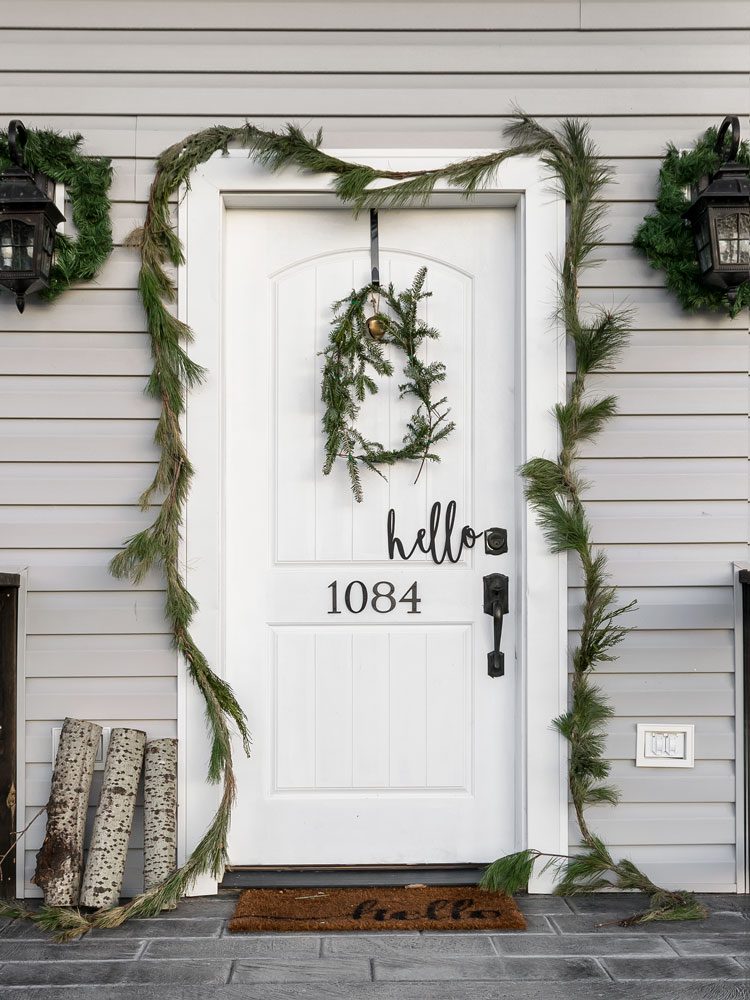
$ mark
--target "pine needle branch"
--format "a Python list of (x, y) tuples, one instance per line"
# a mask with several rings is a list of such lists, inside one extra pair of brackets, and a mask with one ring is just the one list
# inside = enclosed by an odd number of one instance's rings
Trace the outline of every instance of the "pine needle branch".
[(572, 652), (571, 707), (553, 723), (568, 744), (568, 784), (582, 842), (579, 853), (564, 859), (528, 850), (499, 859), (485, 871), (483, 885), (507, 892), (517, 891), (529, 880), (536, 865), (546, 856), (557, 872), (556, 892), (566, 895), (609, 888), (638, 889), (651, 895), (650, 906), (632, 921), (652, 919), (691, 919), (705, 914), (686, 893), (662, 891), (627, 858), (616, 862), (602, 840), (590, 828), (585, 815), (588, 805), (616, 804), (620, 795), (614, 787), (605, 783), (611, 768), (605, 756), (606, 723), (614, 712), (590, 676), (597, 664), (613, 658), (613, 651), (630, 630), (620, 620), (635, 608), (635, 602), (619, 605), (616, 590), (608, 581), (605, 554), (591, 542), (591, 528), (582, 499), (583, 484), (576, 468), (580, 445), (595, 438), (616, 412), (616, 399), (610, 396), (592, 400), (587, 394), (587, 378), (593, 373), (612, 370), (629, 337), (628, 310), (602, 310), (585, 320), (579, 305), (579, 277), (582, 269), (596, 262), (594, 255), (604, 240), (604, 204), (601, 192), (612, 176), (610, 167), (601, 160), (585, 123), (564, 120), (554, 132), (521, 113), (505, 132), (513, 148), (539, 156), (557, 178), (568, 205), (568, 233), (560, 277), (559, 316), (576, 351), (576, 368), (567, 401), (555, 407), (561, 445), (558, 459), (534, 458), (522, 466), (526, 495), (552, 552), (572, 552), (578, 557), (583, 573), (583, 606), (579, 640)]

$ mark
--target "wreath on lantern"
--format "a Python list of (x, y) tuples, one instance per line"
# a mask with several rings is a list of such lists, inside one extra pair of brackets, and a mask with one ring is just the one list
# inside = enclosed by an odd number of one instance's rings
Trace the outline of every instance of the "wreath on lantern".
[[(721, 166), (721, 154), (716, 150), (718, 129), (711, 127), (697, 141), (691, 150), (679, 149), (670, 143), (660, 169), (656, 211), (645, 218), (634, 236), (633, 246), (645, 256), (651, 266), (664, 272), (667, 287), (677, 298), (682, 308), (687, 311), (702, 309), (724, 312), (733, 317), (750, 304), (750, 281), (746, 281), (737, 287), (736, 297), (730, 299), (724, 290), (702, 284), (690, 227), (683, 215), (691, 203), (691, 189), (698, 185), (702, 178), (712, 175)], [(750, 153), (747, 142), (741, 142), (735, 160), (750, 167)]]
[[(400, 461), (418, 461), (417, 481), (427, 461), (440, 461), (433, 448), (454, 430), (456, 424), (448, 419), (447, 396), (433, 400), (433, 388), (445, 380), (447, 367), (440, 361), (426, 362), (419, 357), (419, 346), (427, 339), (438, 339), (439, 333), (418, 315), (419, 304), (433, 293), (424, 290), (428, 268), (423, 267), (417, 273), (410, 287), (397, 293), (392, 283), (385, 287), (374, 281), (333, 304), (333, 321), (328, 345), (322, 354), (325, 359), (322, 375), (323, 427), (326, 439), (323, 472), (328, 476), (339, 458), (345, 461), (355, 499), (361, 503), (364, 494), (360, 473), (361, 465), (383, 476), (380, 466), (391, 466)], [(395, 368), (383, 350), (390, 345), (402, 351), (406, 359), (403, 370), (405, 381), (399, 385), (400, 398), (415, 397), (419, 404), (407, 424), (401, 448), (386, 448), (379, 442), (367, 439), (357, 428), (357, 419), (366, 397), (378, 393), (378, 386), (373, 376), (392, 377)], [(365, 314), (369, 302), (371, 315)]]
[[(47, 287), (40, 292), (41, 298), (51, 301), (74, 284), (94, 280), (111, 253), (113, 247), (109, 192), (113, 176), (111, 160), (105, 157), (87, 156), (79, 151), (84, 137), (79, 134), (63, 135), (49, 130), (24, 129), (23, 167), (32, 174), (38, 172), (65, 186), (65, 193), (72, 210), (72, 223), (78, 233), (75, 238), (59, 232), (55, 233), (54, 256)], [(0, 169), (5, 169), (11, 161), (7, 130), (0, 130)]]

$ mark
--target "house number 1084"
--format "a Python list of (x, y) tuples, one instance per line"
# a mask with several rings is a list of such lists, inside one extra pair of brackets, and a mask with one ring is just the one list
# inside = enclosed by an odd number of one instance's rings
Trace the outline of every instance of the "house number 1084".
[[(373, 585), (371, 596), (366, 584), (359, 580), (354, 580), (347, 585), (344, 594), (344, 606), (349, 613), (358, 614), (363, 612), (368, 605), (377, 613), (384, 614), (394, 611), (400, 602), (411, 606), (407, 614), (419, 614), (418, 605), (422, 602), (418, 595), (417, 581), (413, 582), (400, 598), (395, 598), (395, 585), (389, 581), (378, 581)], [(338, 581), (333, 581), (327, 586), (331, 593), (331, 608), (327, 614), (341, 614), (339, 607)]]

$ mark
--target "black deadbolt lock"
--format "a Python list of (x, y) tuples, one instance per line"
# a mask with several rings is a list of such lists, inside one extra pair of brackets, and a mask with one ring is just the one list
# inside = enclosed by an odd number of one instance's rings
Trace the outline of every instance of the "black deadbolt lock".
[(485, 554), (498, 555), (507, 553), (508, 549), (507, 537), (507, 533), (506, 529), (498, 527), (493, 527), (485, 530), (484, 534), (485, 550)]

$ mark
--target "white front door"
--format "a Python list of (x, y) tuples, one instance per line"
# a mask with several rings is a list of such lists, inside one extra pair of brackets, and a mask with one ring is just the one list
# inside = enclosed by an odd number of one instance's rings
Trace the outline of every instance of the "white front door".
[[(226, 674), (248, 716), (253, 738), (252, 757), (236, 756), (238, 795), (228, 846), (232, 865), (305, 865), (485, 862), (514, 848), (515, 701), (515, 588), (517, 581), (515, 383), (515, 215), (509, 208), (475, 208), (386, 211), (380, 213), (381, 279), (403, 289), (422, 265), (428, 267), (426, 315), (442, 336), (428, 346), (429, 357), (447, 364), (445, 388), (457, 429), (438, 447), (441, 463), (427, 465), (415, 484), (416, 465), (404, 462), (386, 471), (387, 481), (364, 470), (364, 502), (354, 502), (343, 465), (324, 477), (320, 354), (327, 342), (333, 302), (369, 281), (369, 225), (365, 214), (356, 221), (346, 209), (228, 209), (224, 250), (225, 545), (224, 560)], [(417, 551), (410, 560), (388, 557), (387, 511), (395, 511), (395, 531), (408, 554), (437, 501), (443, 506), (437, 551), (444, 551), (446, 507), (455, 500), (454, 555), (462, 527), (507, 529), (509, 552), (498, 556), (486, 553), (483, 537), (455, 563)], [(360, 428), (382, 442), (398, 447), (414, 405), (397, 397), (403, 356), (393, 353), (395, 373), (364, 406)], [(487, 676), (494, 623), (483, 611), (483, 575), (500, 572), (510, 578), (510, 613), (502, 631), (505, 677)]]

